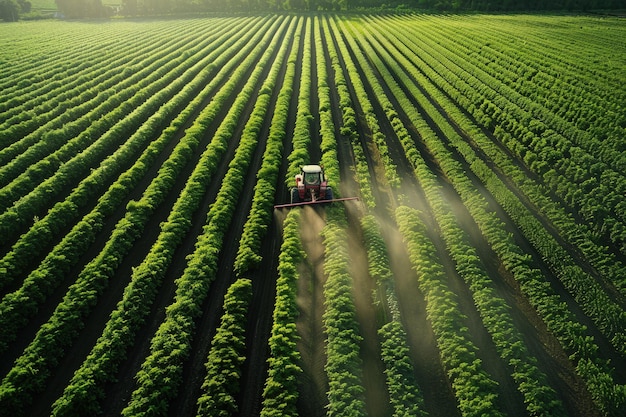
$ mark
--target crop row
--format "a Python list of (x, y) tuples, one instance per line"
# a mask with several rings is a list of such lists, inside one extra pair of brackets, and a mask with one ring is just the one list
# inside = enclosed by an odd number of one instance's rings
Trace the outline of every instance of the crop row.
[[(603, 145), (590, 146), (586, 137), (573, 145), (569, 138), (575, 136), (567, 132), (560, 134), (554, 131), (555, 122), (550, 120), (548, 111), (539, 107), (525, 95), (519, 93), (505, 86), (478, 67), (469, 75), (455, 63), (455, 58), (446, 57), (452, 53), (438, 50), (431, 46), (412, 40), (429, 53), (421, 56), (441, 76), (429, 77), (442, 79), (445, 73), (446, 82), (437, 81), (440, 86), (487, 127), (495, 129), (495, 133), (505, 145), (554, 191), (578, 210), (601, 233), (610, 235), (615, 243), (624, 242), (624, 205), (619, 197), (625, 192), (624, 179), (616, 172), (588, 153), (604, 148)], [(465, 56), (468, 52), (460, 51), (455, 54)], [(610, 155), (619, 154), (611, 150)]]
[[(6, 330), (2, 335), (2, 347), (14, 336), (16, 331), (63, 279), (69, 268), (77, 261), (102, 225), (102, 220), (113, 212), (143, 175), (161, 149), (169, 142), (178, 131), (178, 126), (185, 122), (194, 108), (189, 106), (173, 125), (161, 135), (160, 140), (153, 142), (137, 163), (129, 175), (122, 176), (100, 199), (93, 211), (75, 227), (73, 232), (67, 235), (62, 242), (49, 253), (40, 267), (30, 274), (19, 290), (4, 297), (0, 308), (4, 313), (1, 318)], [(53, 231), (59, 231), (66, 225), (58, 220), (65, 219), (77, 211), (75, 200), (67, 199), (55, 207), (50, 213), (24, 235), (2, 261), (4, 269), (3, 286), (7, 285), (31, 262), (32, 256), (37, 254)], [(203, 77), (199, 77), (194, 84), (183, 78), (169, 88), (174, 89), (186, 86), (175, 100), (170, 101), (144, 125), (114, 154), (110, 164), (94, 171), (95, 178), (105, 174), (106, 170), (122, 165), (113, 158), (128, 158), (140, 146), (158, 134), (158, 128), (161, 123), (158, 118), (175, 112), (193, 97), (202, 84)], [(89, 183), (83, 186), (79, 187), (70, 197), (81, 198), (83, 202), (91, 198)], [(206, 62), (197, 63), (204, 68), (207, 76), (217, 67), (205, 67), (215, 57), (209, 54)], [(175, 164), (180, 169), (191, 155), (182, 153), (185, 157)], [(207, 89), (198, 96), (204, 98), (212, 89)], [(154, 200), (150, 206), (156, 207), (159, 200)], [(195, 105), (199, 104), (201, 100), (192, 100)], [(221, 59), (225, 60), (228, 55), (224, 54)], [(160, 187), (163, 191), (168, 188)]]
[(292, 152), (287, 156), (288, 166), (285, 181), (286, 186), (289, 190), (293, 185), (293, 179), (300, 171), (300, 167), (311, 162), (309, 159), (309, 145), (311, 142), (311, 136), (310, 131), (313, 118), (311, 111), (311, 76), (312, 78), (311, 64), (312, 20), (308, 19), (306, 23), (305, 37), (303, 47), (301, 62), (301, 74), (298, 92), (298, 99), (296, 119), (292, 141)]
[[(14, 161), (3, 167), (0, 176), (3, 185), (25, 170), (28, 161), (37, 161), (40, 167), (46, 161), (53, 161), (52, 165), (65, 161), (94, 141), (111, 126), (121, 120), (139, 104), (146, 100), (143, 96), (141, 101), (123, 104), (135, 94), (167, 73), (178, 65), (184, 64), (189, 56), (185, 54), (172, 58), (186, 42), (178, 41), (139, 60), (135, 67), (143, 68), (135, 72), (131, 69), (122, 71), (100, 83), (101, 88), (93, 98), (88, 99), (90, 92), (83, 93), (77, 88), (72, 91), (73, 95), (72, 102), (68, 103), (69, 108), (59, 105), (64, 111), (56, 117), (57, 108), (51, 110), (48, 118), (45, 113), (36, 118), (10, 127), (5, 133), (8, 137), (21, 139), (0, 151), (0, 160), (6, 162), (19, 155)], [(196, 52), (207, 46), (206, 41), (191, 49)], [(29, 168), (30, 174), (40, 171), (36, 165)], [(30, 130), (29, 123), (37, 128), (26, 135), (24, 129)], [(37, 174), (40, 178), (48, 171)], [(66, 144), (71, 137), (76, 139)], [(45, 140), (39, 141), (42, 136)]]
[[(47, 178), (46, 171), (55, 174), (41, 183), (35, 182), (31, 187), (28, 172), (23, 178), (24, 187), (35, 189), (23, 197), (0, 216), (0, 227), (5, 239), (10, 239), (35, 217), (42, 214), (47, 206), (65, 190), (73, 188), (75, 184), (89, 174), (89, 170), (95, 167), (110, 155), (140, 126), (165, 103), (170, 100), (176, 90), (165, 86), (176, 81), (181, 85), (187, 84), (202, 67), (198, 65), (182, 77), (175, 70), (178, 66), (185, 63), (188, 59), (169, 60), (165, 57), (163, 62), (157, 63), (151, 75), (141, 78), (140, 82), (128, 91), (128, 101), (118, 102), (116, 98), (114, 110), (104, 116), (103, 124), (95, 123), (91, 128), (84, 130), (62, 148), (80, 153), (66, 162), (55, 172), (56, 167), (64, 158), (57, 159), (57, 163), (47, 164), (43, 161), (43, 172), (39, 173)], [(99, 195), (110, 180), (106, 175), (84, 180), (91, 183), (89, 189), (93, 195)], [(59, 138), (65, 141), (74, 134), (60, 131)], [(12, 187), (7, 187), (7, 201), (12, 201)], [(119, 175), (119, 171), (112, 169), (120, 165), (112, 164), (109, 170)], [(88, 199), (74, 203), (79, 207), (87, 203)], [(49, 138), (39, 143), (51, 143), (56, 141)], [(99, 139), (92, 143), (92, 136)], [(198, 61), (203, 57), (197, 55)]]
[(477, 355), (477, 348), (472, 342), (467, 328), (463, 324), (465, 318), (460, 311), (456, 295), (445, 285), (445, 274), (439, 261), (433, 244), (426, 236), (425, 228), (417, 212), (401, 205), (396, 212), (396, 220), (406, 243), (412, 264), (417, 273), (419, 286), (425, 296), (427, 314), (433, 328), (441, 355), (441, 359), (446, 369), (459, 403), (459, 408), (464, 416), (503, 416), (497, 405), (497, 384), (485, 371)]
[[(232, 83), (218, 93), (210, 105), (201, 113), (148, 188), (141, 200), (129, 203), (126, 215), (118, 224), (107, 244), (97, 257), (84, 269), (49, 322), (44, 326), (4, 381), (3, 385), (10, 384), (22, 391), (41, 389), (41, 385), (19, 383), (20, 369), (26, 369), (29, 362), (35, 360), (47, 366), (29, 378), (44, 381), (49, 372), (48, 368), (54, 366), (63, 350), (73, 339), (67, 335), (75, 334), (81, 323), (95, 303), (95, 296), (102, 291), (109, 278), (113, 276), (123, 257), (138, 237), (150, 214), (160, 203), (171, 188), (180, 171), (191, 158), (207, 127), (214, 119), (229, 96), (233, 94), (236, 83)], [(78, 374), (80, 378), (95, 374), (100, 378), (111, 378), (115, 371), (115, 363), (122, 359), (120, 355), (133, 339), (124, 336), (133, 332), (147, 312), (146, 307), (149, 303), (136, 302), (145, 294), (154, 297), (156, 265), (167, 264), (162, 257), (171, 257), (170, 249), (176, 245), (190, 226), (190, 219), (198, 204), (211, 175), (218, 163), (229, 133), (225, 132), (220, 136), (216, 136), (201, 158), (204, 163), (197, 166), (162, 230), (159, 242), (153, 246), (148, 263), (133, 272), (132, 286), (127, 289), (121, 302), (86, 364), (90, 364)], [(245, 68), (231, 73), (237, 61), (225, 61), (225, 65), (197, 100), (193, 100), (176, 125), (169, 129), (160, 141), (169, 141), (183, 123), (207, 94), (213, 91), (223, 77), (232, 75), (234, 79), (242, 79), (246, 73)], [(90, 401), (94, 398), (84, 384), (77, 383), (78, 395), (89, 394), (81, 401)], [(219, 60), (207, 68), (208, 74), (221, 66)], [(255, 55), (250, 53), (248, 66), (254, 61)], [(18, 397), (25, 404), (29, 403), (21, 393)], [(250, 52), (246, 47), (239, 53), (243, 56)], [(96, 373), (94, 366), (104, 370)], [(126, 308), (132, 311), (126, 316)], [(245, 44), (246, 37), (240, 41)], [(48, 352), (44, 356), (39, 352)], [(29, 376), (28, 372), (21, 375)]]
[(375, 302), (384, 303), (386, 309), (390, 311), (390, 320), (379, 327), (378, 333), (381, 343), (381, 359), (385, 366), (385, 375), (390, 401), (394, 416), (426, 416), (422, 394), (415, 377), (415, 370), (409, 355), (409, 346), (407, 337), (397, 305), (397, 301), (393, 278), (386, 243), (382, 236), (380, 226), (374, 215), (365, 215), (361, 220), (361, 227), (363, 231), (364, 243), (367, 253), (369, 275), (373, 278), (386, 298)]
[(202, 393), (197, 400), (198, 409), (197, 416), (227, 417), (235, 414), (238, 410), (236, 397), (240, 389), (241, 366), (245, 358), (245, 326), (247, 322), (248, 306), (252, 297), (252, 280), (244, 278), (238, 278), (229, 288), (224, 299), (224, 312), (221, 318), (221, 322), (212, 341), (206, 364), (206, 375), (201, 388)]
[(296, 28), (296, 33), (294, 37), (294, 45), (289, 55), (283, 84), (280, 90), (273, 114), (265, 151), (262, 158), (261, 167), (257, 174), (257, 182), (254, 188), (252, 203), (248, 218), (245, 224), (234, 266), (237, 276), (243, 276), (249, 269), (253, 269), (258, 266), (261, 260), (260, 253), (263, 239), (267, 232), (272, 216), (271, 211), (274, 200), (282, 157), (283, 143), (287, 135), (287, 119), (293, 88), (295, 73), (295, 67), (302, 27), (301, 21)]
[(302, 245), (299, 234), (301, 210), (294, 210), (289, 212), (283, 224), (283, 241), (280, 250), (276, 288), (276, 298), (273, 315), (273, 323), (269, 341), (270, 355), (268, 362), (268, 374), (263, 393), (263, 406), (260, 416), (265, 417), (284, 417), (297, 416), (298, 380), (302, 372), (300, 365), (300, 354), (297, 348), (296, 343), (299, 337), (295, 324), (298, 312), (296, 302), (298, 273), (297, 268), (304, 256)]
[[(504, 300), (497, 296), (473, 248), (466, 243), (463, 230), (459, 227), (451, 213), (450, 208), (442, 197), (440, 187), (436, 186), (435, 176), (428, 170), (423, 159), (417, 157), (416, 148), (406, 139), (403, 143), (407, 155), (413, 155), (410, 161), (415, 167), (416, 176), (422, 187), (449, 251), (455, 261), (458, 272), (466, 281), (471, 291), (485, 326), (491, 335), (502, 358), (512, 365), (514, 371), (513, 376), (525, 398), (525, 402), (531, 412), (542, 414), (563, 415), (563, 410), (552, 389), (545, 385), (545, 375), (541, 374), (530, 357), (518, 331), (512, 323), (507, 306)], [(408, 133), (399, 120), (395, 119), (396, 112), (384, 95), (377, 95), (390, 120), (396, 120), (394, 127), (399, 137), (408, 138)], [(370, 80), (374, 80), (373, 74), (367, 65), (361, 65)], [(373, 62), (377, 63), (369, 48), (364, 48), (369, 52)], [(423, 128), (419, 130), (424, 135), (427, 131)], [(379, 70), (384, 70), (379, 61)]]
[[(459, 187), (458, 179), (467, 181), (465, 175), (456, 167), (456, 173), (449, 172), (448, 174), (483, 233), (505, 265), (522, 285), (522, 289), (542, 315), (567, 350), (573, 349), (585, 358), (595, 364), (587, 369), (579, 369), (593, 392), (593, 396), (600, 405), (601, 409), (607, 411), (619, 406), (622, 397), (619, 393), (624, 388), (616, 385), (607, 384), (606, 380), (611, 380), (610, 372), (594, 354), (597, 350), (591, 337), (579, 335), (585, 329), (573, 318), (571, 312), (563, 314), (564, 303), (544, 293), (548, 288), (542, 282), (541, 274), (530, 266), (529, 257), (519, 256), (522, 252), (512, 241), (511, 236), (505, 237), (506, 233), (497, 218), (487, 213), (485, 202), (476, 198), (477, 194), (473, 187), (464, 189)], [(440, 164), (445, 162), (447, 152), (437, 140), (426, 140), (427, 144), (432, 150)], [(411, 111), (412, 106), (408, 100), (403, 107), (404, 111), (409, 111), (413, 121), (420, 120), (418, 114)], [(559, 318), (542, 307), (548, 302), (554, 310), (563, 312)], [(450, 159), (450, 168), (456, 166)], [(427, 127), (425, 123), (422, 131)], [(538, 292), (544, 295), (539, 297)]]
[[(195, 320), (201, 313), (201, 306), (216, 275), (220, 249), (227, 229), (234, 213), (245, 178), (242, 173), (247, 171), (254, 152), (259, 141), (258, 135), (266, 113), (273, 89), (277, 82), (278, 72), (274, 69), (281, 65), (288, 46), (288, 42), (279, 42), (287, 24), (287, 19), (281, 23), (281, 28), (269, 32), (272, 37), (269, 48), (265, 50), (263, 56), (249, 80), (252, 86), (258, 86), (265, 65), (271, 64), (273, 69), (261, 88), (251, 115), (247, 123), (216, 198), (207, 215), (206, 224), (202, 233), (198, 238), (195, 248), (181, 277), (175, 281), (177, 286), (173, 303), (166, 308), (166, 316), (152, 339), (149, 356), (145, 360), (136, 376), (137, 386), (122, 414), (127, 416), (141, 413), (167, 410), (168, 402), (176, 392), (182, 380), (182, 363), (189, 354), (194, 334)], [(272, 47), (279, 49), (276, 59), (269, 63), (275, 51)], [(232, 120), (231, 129), (235, 129), (236, 125)], [(177, 348), (171, 349), (174, 344)]]
[[(298, 336), (296, 325), (298, 311), (296, 301), (297, 294), (298, 266), (304, 257), (304, 252), (299, 234), (301, 214), (300, 210), (291, 210), (283, 222), (283, 232), (277, 271), (276, 294), (273, 315), (273, 322), (269, 341), (270, 355), (268, 359), (268, 375), (264, 386), (261, 416), (265, 417), (276, 416), (298, 416), (297, 401), (299, 396), (298, 387), (298, 379), (302, 372), (300, 361), (301, 357), (297, 347)], [(287, 157), (288, 165), (285, 181), (290, 190), (293, 185), (293, 176), (299, 172), (299, 167), (310, 162), (308, 158), (308, 147), (311, 142), (310, 128), (311, 114), (310, 110), (311, 76), (310, 64), (311, 58), (312, 19), (306, 19), (304, 26), (303, 46), (300, 60), (302, 64), (298, 90), (296, 117), (292, 139), (292, 151)], [(293, 44), (298, 44), (302, 32), (298, 30)]]
[[(0, 132), (3, 132), (0, 140), (6, 146), (18, 138), (22, 138), (36, 130), (43, 132), (61, 127), (63, 122), (73, 121), (76, 114), (82, 114), (100, 103), (100, 101), (89, 101), (104, 91), (114, 88), (119, 92), (123, 91), (126, 79), (137, 75), (133, 69), (142, 67), (144, 57), (152, 55), (158, 56), (158, 51), (166, 52), (181, 46), (172, 40), (168, 42), (160, 41), (148, 46), (142, 55), (136, 53), (137, 45), (128, 45), (119, 49), (117, 55), (106, 60), (101, 58), (101, 49), (83, 57), (85, 61), (81, 63), (74, 61), (70, 58), (66, 68), (57, 65), (52, 68), (55, 74), (43, 73), (41, 67), (33, 78), (42, 77), (49, 81), (41, 88), (34, 90), (29, 94), (25, 93), (24, 89), (16, 90), (14, 99), (7, 95), (7, 110), (1, 116), (6, 119), (0, 126)], [(80, 71), (74, 75), (73, 71)]]
[[(350, 274), (345, 212), (341, 206), (329, 206), (326, 211), (327, 222), (321, 233), (324, 249), (324, 272), (326, 279), (323, 290), (325, 308), (322, 317), (326, 338), (326, 353), (327, 359), (324, 368), (328, 378), (329, 387), (327, 393), (329, 414), (345, 413), (356, 416), (365, 414), (364, 388), (362, 384), (362, 361), (359, 355), (359, 347), (362, 340), (358, 324), (352, 291), (352, 278)], [(320, 149), (322, 153), (322, 161), (328, 176), (338, 181), (340, 174), (337, 150), (337, 136), (332, 111), (331, 89), (337, 84), (329, 84), (329, 80), (334, 80), (334, 74), (329, 73), (325, 53), (329, 40), (324, 38), (321, 17), (315, 19), (315, 46), (317, 69), (319, 108), (321, 128)], [(342, 106), (345, 99), (340, 96), (339, 99)]]
[[(624, 336), (622, 326), (624, 312), (607, 295), (598, 282), (594, 279), (563, 252), (554, 252), (558, 245), (554, 238), (504, 184), (497, 176), (474, 152), (469, 145), (462, 140), (449, 123), (434, 107), (403, 71), (397, 71), (396, 75), (402, 79), (405, 86), (412, 91), (412, 96), (427, 112), (437, 125), (463, 156), (472, 170), (481, 180), (511, 217), (529, 240), (554, 269), (561, 281), (572, 293), (581, 306), (618, 350), (623, 349), (623, 340)], [(468, 195), (475, 194), (469, 179), (462, 173), (463, 169), (455, 165), (440, 141), (432, 141), (430, 145), (441, 164), (447, 164), (448, 168), (441, 166), (446, 170), (457, 171), (451, 177), (467, 183)], [(428, 85), (427, 80), (422, 79), (420, 85)], [(393, 58), (387, 57), (388, 62), (392, 62)], [(413, 73), (419, 80), (421, 75)], [(454, 185), (460, 193), (459, 185)], [(388, 53), (382, 50), (383, 57)], [(555, 259), (554, 255), (561, 257)]]
[[(123, 360), (137, 330), (144, 321), (165, 273), (172, 260), (175, 249), (191, 226), (192, 215), (198, 208), (205, 189), (217, 167), (226, 147), (226, 142), (231, 130), (226, 127), (217, 131), (214, 138), (201, 156), (196, 166), (174, 206), (166, 222), (161, 225), (161, 231), (156, 241), (143, 261), (135, 270), (121, 300), (108, 323), (102, 335), (81, 367), (75, 374), (71, 384), (66, 389), (63, 397), (57, 401), (55, 411), (59, 415), (71, 415), (73, 409), (84, 407), (91, 403), (90, 407), (99, 407), (93, 399), (101, 399), (103, 392), (103, 384), (114, 379), (120, 363)], [(261, 34), (251, 38), (241, 37), (232, 47), (241, 48), (236, 57), (224, 64), (219, 60), (215, 62), (216, 67), (222, 68), (216, 77), (207, 85), (214, 88), (226, 76), (232, 76), (233, 83), (224, 87), (218, 92), (209, 106), (199, 115), (179, 146), (174, 151), (190, 157), (193, 149), (202, 139), (208, 127), (214, 121), (229, 96), (236, 93), (236, 87), (246, 74), (246, 68), (257, 59), (260, 49), (255, 53), (251, 53), (254, 42), (250, 42), (245, 46), (247, 41), (261, 41)], [(248, 97), (244, 95), (234, 107), (225, 120), (238, 118), (242, 108), (241, 103)], [(164, 179), (174, 179), (179, 175), (166, 165), (161, 171)], [(238, 70), (234, 69), (240, 58), (247, 56)], [(270, 23), (266, 22), (257, 27), (268, 27)], [(151, 200), (146, 200), (146, 204), (151, 204)]]
[[(293, 87), (295, 71), (295, 60), (297, 56), (302, 23), (302, 19), (298, 19), (291, 51), (287, 60), (284, 80), (275, 105), (265, 150), (262, 157), (261, 166), (257, 173), (257, 180), (248, 217), (243, 227), (243, 231), (234, 264), (234, 272), (240, 281), (257, 269), (262, 259), (260, 252), (272, 218), (271, 208), (277, 185), (288, 113)], [(208, 372), (203, 385), (203, 394), (198, 400), (198, 414), (227, 416), (238, 411), (237, 397), (240, 387), (241, 366), (245, 357), (242, 349), (245, 344), (244, 326), (247, 321), (241, 312), (238, 326), (234, 322), (228, 326), (235, 331), (227, 333), (231, 338), (227, 340), (220, 335), (221, 327), (212, 341), (213, 346), (219, 345), (224, 354), (214, 353), (212, 348), (206, 365)], [(276, 356), (281, 352), (293, 352), (293, 346), (279, 347), (274, 345), (283, 341), (277, 333), (284, 334), (282, 323), (275, 318), (272, 332), (276, 336), (270, 337), (270, 347)], [(290, 368), (281, 362), (281, 369), (270, 368), (271, 377), (276, 379), (268, 385), (286, 383), (284, 372), (289, 372)], [(293, 389), (280, 393), (281, 407), (289, 409), (288, 401), (293, 396)], [(282, 308), (287, 307), (280, 300), (281, 282), (279, 277), (277, 284), (277, 303)], [(274, 66), (269, 79), (275, 79), (280, 67)], [(229, 343), (242, 347), (233, 353)], [(265, 83), (263, 90), (268, 90), (272, 83)], [(289, 30), (291, 33), (296, 23), (295, 18)], [(282, 51), (276, 58), (280, 62), (283, 58)], [(238, 302), (243, 305), (244, 300)]]
[[(342, 136), (350, 141), (355, 161), (355, 178), (359, 186), (361, 199), (368, 210), (377, 206), (372, 192), (372, 187), (368, 165), (357, 127), (356, 114), (348, 85), (348, 77), (356, 95), (356, 101), (366, 112), (367, 125), (374, 133), (373, 137), (382, 157), (384, 171), (390, 183), (398, 184), (396, 168), (386, 152), (387, 148), (362, 83), (354, 77), (356, 70), (349, 57), (342, 39), (331, 34), (338, 34), (334, 21), (325, 19), (323, 23), (331, 65), (334, 71), (334, 81), (337, 88), (342, 115)], [(386, 385), (390, 403), (395, 416), (424, 415), (422, 397), (414, 377), (414, 369), (408, 356), (408, 346), (405, 333), (396, 308), (392, 321), (379, 327), (378, 334), (381, 340), (381, 358), (385, 366)], [(364, 238), (364, 245), (367, 255), (369, 277), (374, 280), (380, 291), (388, 297), (388, 301), (373, 299), (374, 304), (383, 304), (384, 311), (388, 304), (396, 305), (395, 295), (393, 290), (392, 275), (386, 250), (386, 244), (383, 239), (376, 219), (371, 215), (365, 215), (360, 222)], [(344, 76), (339, 54), (333, 43), (336, 42), (342, 55), (348, 76)], [(359, 396), (352, 400), (358, 405)]]
[[(0, 263), (4, 271), (1, 287), (5, 287), (8, 283), (21, 274), (24, 269), (32, 261), (32, 257), (47, 249), (48, 242), (53, 242), (56, 237), (79, 213), (82, 207), (99, 196), (98, 191), (107, 186), (107, 178), (114, 178), (125, 168), (135, 155), (153, 138), (158, 135), (165, 122), (174, 117), (202, 86), (201, 77), (191, 82), (203, 69), (205, 75), (207, 68), (215, 70), (214, 66), (206, 67), (221, 54), (223, 60), (228, 56), (223, 53), (226, 49), (222, 47), (199, 62), (157, 95), (163, 97), (158, 101), (173, 97), (156, 112), (151, 115), (146, 123), (126, 140), (125, 144), (112, 154), (101, 166), (96, 169), (62, 202), (54, 206), (45, 217), (40, 220), (26, 233), (18, 241)], [(119, 204), (109, 200), (109, 194), (115, 192), (121, 198), (119, 186), (111, 187), (100, 200), (107, 203), (109, 212)], [(184, 87), (184, 95), (175, 96), (172, 94)], [(142, 162), (142, 168), (147, 169), (150, 165)], [(170, 130), (170, 135), (176, 133)], [(130, 190), (130, 184), (125, 187)]]

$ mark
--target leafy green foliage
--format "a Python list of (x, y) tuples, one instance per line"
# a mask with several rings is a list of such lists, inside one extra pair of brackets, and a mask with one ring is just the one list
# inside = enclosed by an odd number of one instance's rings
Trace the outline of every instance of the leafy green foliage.
[(231, 416), (237, 412), (236, 397), (240, 389), (241, 366), (245, 359), (245, 331), (247, 320), (248, 305), (252, 296), (252, 282), (248, 279), (240, 278), (231, 285), (224, 298), (224, 313), (221, 319), (221, 323), (212, 341), (210, 351), (205, 365), (207, 372), (202, 387), (202, 393), (198, 399), (198, 416)]

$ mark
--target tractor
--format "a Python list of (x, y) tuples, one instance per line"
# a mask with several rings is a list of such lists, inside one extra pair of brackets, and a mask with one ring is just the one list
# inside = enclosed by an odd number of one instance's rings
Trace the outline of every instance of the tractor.
[(323, 167), (319, 165), (303, 165), (301, 169), (300, 173), (295, 176), (295, 186), (291, 190), (291, 203), (278, 205), (274, 208), (281, 208), (322, 203), (330, 203), (340, 201), (355, 200), (359, 197), (352, 197), (336, 199), (333, 198), (333, 189), (329, 186), (324, 173)]

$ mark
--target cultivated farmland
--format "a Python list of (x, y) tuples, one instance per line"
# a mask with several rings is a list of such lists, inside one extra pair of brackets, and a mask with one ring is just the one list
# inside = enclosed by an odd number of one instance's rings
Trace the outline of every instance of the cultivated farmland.
[[(626, 25), (618, 18), (510, 15), (354, 15), (308, 14), (94, 22), (30, 22), (0, 26), (0, 416), (172, 415), (255, 416), (623, 416), (626, 408)], [(293, 179), (302, 165), (322, 163), (336, 197), (359, 196), (359, 201), (274, 211), (273, 205), (288, 202)]]

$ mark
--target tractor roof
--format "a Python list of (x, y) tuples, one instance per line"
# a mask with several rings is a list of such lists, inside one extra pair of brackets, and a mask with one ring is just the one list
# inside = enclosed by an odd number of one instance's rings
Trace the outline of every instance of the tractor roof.
[(302, 166), (302, 171), (305, 173), (317, 173), (322, 171), (321, 166), (319, 165), (306, 165)]

